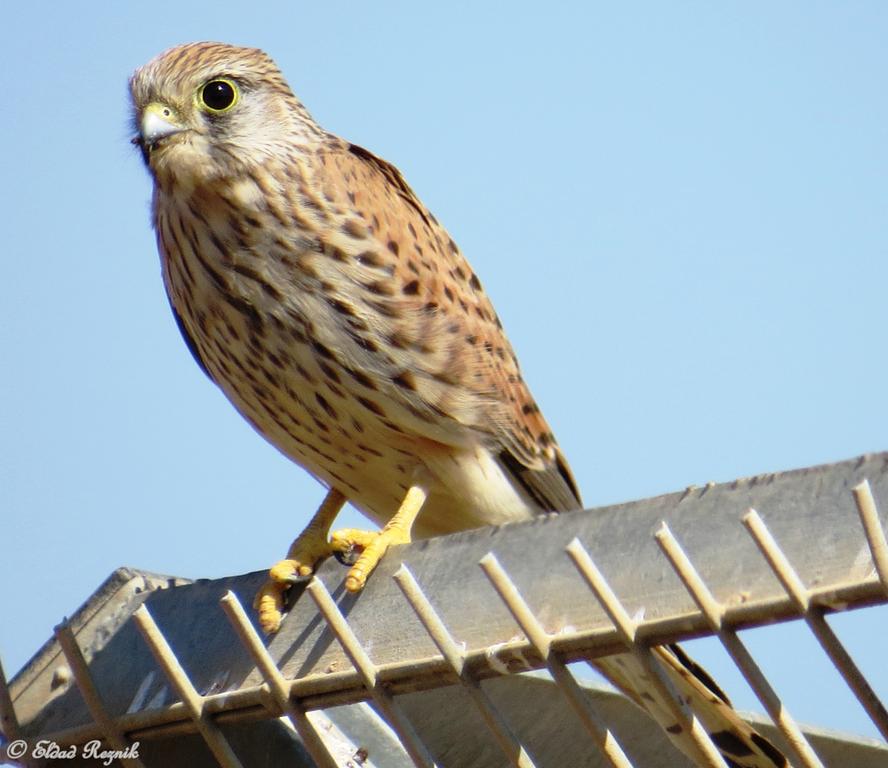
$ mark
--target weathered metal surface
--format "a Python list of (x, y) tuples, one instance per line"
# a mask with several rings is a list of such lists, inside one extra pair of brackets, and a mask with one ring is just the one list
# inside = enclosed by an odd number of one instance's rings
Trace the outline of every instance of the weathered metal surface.
[[(592, 744), (579, 719), (551, 681), (527, 676), (514, 676), (485, 681), (485, 690), (540, 768), (605, 768), (608, 764)], [(479, 717), (459, 690), (451, 688), (404, 696), (404, 704), (417, 730), (442, 767), (453, 768), (490, 768), (504, 764), (493, 738), (479, 725)], [(636, 768), (695, 768), (689, 759), (674, 749), (663, 731), (628, 699), (599, 685), (587, 685), (584, 690), (591, 703), (607, 722)], [(884, 768), (888, 763), (888, 747), (875, 741), (814, 729), (806, 729), (810, 740), (828, 768)], [(756, 718), (756, 728), (779, 744), (780, 736), (772, 726)]]
[[(603, 768), (606, 764), (593, 747), (580, 722), (552, 681), (523, 675), (500, 678), (484, 682), (485, 692), (533, 757), (538, 768)], [(415, 728), (443, 768), (498, 768), (503, 765), (502, 753), (461, 690), (451, 687), (406, 695), (402, 702)], [(592, 706), (606, 718), (635, 765), (645, 768), (694, 768), (687, 758), (674, 750), (662, 730), (625, 697), (597, 683), (583, 686)], [(390, 730), (366, 703), (333, 708), (325, 711), (343, 744), (335, 753), (341, 766), (360, 751), (367, 756), (366, 768), (408, 768), (412, 765)], [(283, 764), (295, 768), (311, 768), (312, 764), (292, 729), (275, 720), (224, 727), (224, 732), (246, 768), (274, 768)], [(807, 729), (808, 737), (829, 768), (883, 768), (888, 762), (888, 748), (876, 741), (823, 730)], [(197, 734), (182, 734), (143, 741), (138, 748), (141, 758), (149, 768), (213, 768), (217, 765), (210, 751)], [(55, 768), (96, 768), (96, 760), (66, 759), (44, 763)], [(771, 725), (755, 717), (756, 728), (776, 742), (780, 738)]]
[[(494, 552), (545, 629), (556, 637), (552, 646), (572, 658), (600, 655), (620, 648), (620, 639), (563, 548), (575, 537), (583, 543), (630, 614), (640, 622), (639, 635), (661, 643), (708, 632), (706, 623), (652, 536), (665, 520), (718, 601), (725, 606), (726, 625), (751, 626), (795, 615), (793, 605), (739, 521), (751, 506), (757, 510), (806, 586), (815, 591), (815, 601), (839, 609), (884, 601), (855, 508), (852, 487), (868, 479), (884, 523), (888, 509), (888, 454), (877, 454), (837, 464), (714, 485), (640, 501), (422, 541), (390, 551), (360, 596), (347, 595), (341, 585), (346, 570), (332, 560), (318, 574), (393, 693), (427, 689), (454, 678), (391, 576), (405, 562), (456, 641), (465, 644), (467, 669), (481, 678), (541, 665), (477, 563), (485, 553)], [(106, 707), (132, 739), (181, 732), (189, 727), (186, 707), (174, 703), (168, 685), (129, 616), (143, 599), (195, 687), (221, 723), (268, 718), (281, 713), (218, 603), (230, 588), (246, 606), (265, 577), (263, 572), (146, 591), (169, 580), (132, 571), (119, 571), (71, 622)], [(368, 692), (310, 599), (294, 587), (291, 613), (267, 647), (305, 708), (364, 700)], [(59, 650), (51, 641), (9, 686), (24, 736), (50, 735), (75, 741), (99, 736), (77, 691), (66, 680)]]
[[(74, 634), (86, 662), (90, 664), (116, 636), (121, 628), (130, 624), (130, 616), (148, 595), (159, 590), (190, 583), (187, 579), (161, 575), (129, 568), (120, 568), (110, 575), (71, 617), (67, 623)], [(73, 678), (58, 641), (52, 637), (39, 649), (28, 663), (9, 684), (17, 716), (27, 720), (29, 726), (23, 729), (24, 735), (44, 732), (40, 724), (53, 711), (56, 701), (74, 701), (74, 713), (86, 712), (85, 706), (74, 688)], [(114, 678), (100, 678), (93, 673), (93, 679), (103, 697), (114, 685)], [(67, 713), (66, 721), (70, 721), (70, 704), (62, 704)], [(125, 666), (122, 658), (118, 657), (118, 664)]]

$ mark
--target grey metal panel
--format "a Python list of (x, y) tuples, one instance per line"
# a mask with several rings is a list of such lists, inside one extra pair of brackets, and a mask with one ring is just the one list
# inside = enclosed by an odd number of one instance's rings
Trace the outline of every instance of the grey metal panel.
[[(513, 730), (533, 756), (539, 768), (603, 768), (605, 764), (552, 681), (521, 675), (489, 680), (483, 686)], [(441, 768), (496, 768), (504, 763), (502, 755), (458, 687), (448, 687), (402, 697), (404, 708)], [(661, 729), (630, 701), (607, 687), (586, 685), (586, 693), (605, 717), (635, 765), (641, 768), (694, 768), (687, 758), (674, 750)], [(276, 720), (225, 727), (224, 732), (246, 768), (270, 768), (281, 765), (308, 768), (312, 765), (294, 733)], [(408, 768), (410, 763), (388, 729), (367, 705), (350, 705), (328, 709), (326, 713), (350, 741), (367, 755), (367, 764), (383, 768)], [(888, 747), (875, 741), (832, 732), (807, 729), (809, 737), (829, 768), (883, 768), (888, 762)], [(209, 751), (196, 734), (184, 734), (141, 742), (139, 754), (148, 768), (214, 768), (216, 764)], [(95, 766), (95, 760), (62, 760), (45, 762), (46, 766)], [(771, 725), (756, 719), (757, 727), (770, 738), (780, 741)]]
[[(341, 585), (345, 572), (334, 560), (324, 564), (319, 574), (385, 679), (396, 693), (427, 688), (451, 680), (445, 664), (390, 577), (402, 562), (407, 564), (455, 638), (467, 645), (470, 669), (483, 678), (540, 664), (476, 563), (493, 550), (549, 632), (560, 635), (555, 647), (576, 657), (605, 653), (619, 648), (616, 634), (563, 550), (574, 537), (580, 538), (630, 613), (645, 618), (639, 633), (661, 642), (705, 632), (705, 623), (651, 536), (665, 519), (736, 626), (752, 625), (792, 615), (790, 602), (738, 520), (751, 507), (756, 507), (806, 584), (816, 589), (820, 601), (838, 608), (884, 600), (862, 534), (850, 488), (867, 478), (884, 517), (888, 506), (888, 454), (879, 454), (833, 465), (742, 480), (589, 511), (550, 516), (526, 523), (466, 532), (392, 549), (360, 596), (345, 595)], [(174, 731), (187, 729), (188, 717), (182, 706), (171, 706), (171, 692), (128, 615), (144, 600), (199, 693), (219, 694), (208, 703), (223, 723), (278, 715), (253, 664), (217, 603), (229, 588), (248, 606), (265, 572), (146, 591), (154, 586), (175, 583), (164, 577), (119, 570), (81, 610), (74, 628), (91, 664), (91, 673), (111, 715), (129, 714), (124, 723), (131, 732), (167, 723)], [(307, 707), (366, 699), (366, 692), (314, 605), (298, 586), (293, 591), (294, 608), (268, 649), (288, 678), (298, 678), (293, 690)], [(92, 726), (78, 692), (66, 682), (57, 648), (51, 643), (12, 681), (11, 690), (24, 734), (32, 736), (74, 729), (76, 738), (87, 736)]]
[[(485, 689), (540, 768), (603, 768), (607, 765), (591, 742), (561, 693), (550, 680), (522, 675), (485, 681)], [(502, 758), (491, 738), (476, 722), (477, 715), (454, 687), (405, 695), (403, 704), (424, 741), (434, 753), (442, 768), (486, 768), (502, 765)], [(664, 732), (636, 705), (611, 689), (596, 684), (585, 686), (586, 693), (608, 723), (636, 768), (694, 768), (693, 764), (673, 747)], [(888, 763), (888, 747), (878, 742), (825, 731), (806, 729), (807, 734), (828, 768), (884, 768)], [(772, 726), (756, 719), (756, 727), (779, 744), (780, 736)]]
[[(174, 586), (188, 584), (190, 580), (127, 568), (119, 568), (110, 575), (68, 620), (88, 664), (99, 655), (110, 641), (118, 648), (117, 636), (122, 627), (129, 625), (131, 613), (152, 592)], [(56, 706), (61, 706), (66, 715), (61, 715), (61, 722), (71, 723), (71, 715), (82, 720), (85, 710), (77, 692), (68, 693), (72, 687), (72, 678), (60, 646), (55, 638), (50, 638), (36, 653), (10, 684), (17, 715), (24, 726), (24, 735), (45, 732), (42, 722), (58, 722), (59, 713), (53, 714)], [(113, 675), (96, 678), (102, 693), (106, 694), (109, 687), (115, 687), (116, 679)], [(119, 656), (116, 650), (105, 658), (115, 657), (118, 668), (125, 665), (126, 656)]]

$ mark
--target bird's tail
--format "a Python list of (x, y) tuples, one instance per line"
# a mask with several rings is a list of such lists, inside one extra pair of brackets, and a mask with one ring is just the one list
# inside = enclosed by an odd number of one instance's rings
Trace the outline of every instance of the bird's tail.
[[(728, 699), (706, 671), (690, 658), (679, 645), (652, 647), (653, 654), (663, 668), (681, 700), (685, 702), (709, 736), (730, 768), (786, 768), (788, 762), (783, 753), (740, 718)], [(673, 710), (653, 683), (647, 671), (639, 660), (630, 653), (596, 659), (592, 664), (619, 689), (647, 712), (666, 732), (674, 744), (693, 761), (698, 762), (699, 750), (689, 732), (677, 720)]]

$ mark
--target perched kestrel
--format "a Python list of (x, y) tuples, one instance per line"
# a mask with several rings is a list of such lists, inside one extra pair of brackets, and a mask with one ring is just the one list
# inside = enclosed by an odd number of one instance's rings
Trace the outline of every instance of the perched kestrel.
[[(153, 214), (165, 286), (178, 326), (199, 365), (259, 433), (329, 489), (320, 508), (256, 598), (264, 630), (278, 629), (286, 587), (333, 552), (361, 552), (345, 580), (348, 590), (359, 591), (389, 545), (424, 537), (580, 508), (580, 497), (569, 467), (521, 375), (518, 362), (489, 299), (457, 245), (391, 164), (321, 128), (296, 98), (272, 60), (261, 51), (214, 43), (196, 43), (170, 49), (135, 72), (130, 83), (140, 150), (154, 180)], [(380, 532), (328, 531), (345, 499), (383, 527)], [(724, 707), (729, 728), (740, 730), (734, 711)], [(680, 668), (700, 688), (696, 673)], [(626, 686), (627, 671), (613, 672)]]

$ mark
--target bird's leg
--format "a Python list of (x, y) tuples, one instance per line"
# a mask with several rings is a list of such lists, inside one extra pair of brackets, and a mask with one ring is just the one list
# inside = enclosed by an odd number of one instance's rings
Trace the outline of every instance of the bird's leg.
[(427, 490), (420, 485), (414, 484), (408, 490), (398, 510), (381, 531), (371, 532), (353, 529), (345, 529), (334, 532), (329, 543), (335, 552), (350, 553), (356, 549), (362, 549), (361, 553), (349, 572), (345, 582), (346, 589), (350, 592), (358, 592), (363, 588), (369, 576), (391, 545), (411, 542), (411, 528), (427, 497)]
[(301, 534), (291, 544), (286, 559), (279, 561), (269, 570), (269, 578), (258, 591), (254, 603), (254, 608), (258, 610), (260, 626), (266, 634), (276, 632), (280, 625), (284, 604), (284, 597), (290, 585), (312, 574), (319, 562), (334, 552), (328, 539), (330, 527), (346, 500), (345, 496), (335, 488), (331, 488), (315, 514)]

